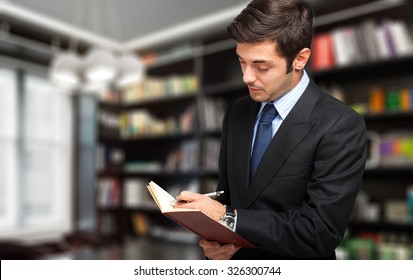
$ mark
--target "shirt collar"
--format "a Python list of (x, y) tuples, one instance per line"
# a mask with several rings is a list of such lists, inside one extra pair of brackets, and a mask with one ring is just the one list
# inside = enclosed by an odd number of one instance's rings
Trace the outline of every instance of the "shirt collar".
[[(280, 117), (284, 120), (297, 102), (305, 90), (309, 83), (309, 78), (305, 70), (304, 69), (303, 74), (303, 75), (299, 83), (290, 91), (278, 99), (273, 102), (274, 105)], [(260, 110), (258, 115), (260, 115), (265, 105), (269, 103), (270, 102), (262, 102)]]

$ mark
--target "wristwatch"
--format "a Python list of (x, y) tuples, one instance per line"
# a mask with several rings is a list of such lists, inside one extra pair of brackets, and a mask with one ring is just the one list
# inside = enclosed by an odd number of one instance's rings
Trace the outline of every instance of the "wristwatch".
[(227, 205), (225, 205), (226, 209), (226, 213), (221, 217), (220, 216), (219, 222), (230, 229), (233, 230), (235, 225), (235, 218), (236, 216), (235, 211), (231, 206)]

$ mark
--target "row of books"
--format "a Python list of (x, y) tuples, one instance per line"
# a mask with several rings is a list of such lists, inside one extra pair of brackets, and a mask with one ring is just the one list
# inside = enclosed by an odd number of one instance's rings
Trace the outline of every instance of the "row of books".
[(96, 149), (96, 171), (99, 171), (98, 172), (110, 169), (120, 169), (124, 162), (125, 156), (123, 149), (115, 147), (99, 144)]
[(181, 143), (179, 148), (171, 152), (167, 156), (165, 166), (165, 171), (170, 172), (175, 172), (177, 171), (182, 172), (193, 171), (198, 170), (199, 162), (199, 156), (200, 152), (199, 147), (199, 142), (194, 140), (188, 140), (190, 141), (185, 141)]
[(145, 109), (139, 109), (131, 111), (124, 111), (120, 113), (120, 127), (119, 125), (120, 133), (121, 138), (133, 138), (145, 136), (152, 136), (180, 134), (188, 133), (192, 131), (193, 129), (195, 117), (195, 105), (189, 105), (185, 111), (178, 116), (170, 116), (166, 118), (160, 119), (155, 116)]
[(120, 205), (121, 199), (121, 184), (119, 179), (115, 178), (102, 178), (98, 180), (97, 185), (97, 204), (98, 206), (103, 208), (112, 207), (117, 207)]
[(413, 260), (413, 241), (409, 239), (408, 234), (403, 232), (402, 234), (381, 232), (377, 233), (369, 232), (362, 232), (356, 235), (358, 236), (351, 237), (343, 241), (341, 245), (336, 249), (338, 259), (363, 260)]
[(163, 78), (149, 77), (141, 81), (129, 84), (121, 92), (121, 99), (124, 104), (134, 103), (138, 103), (143, 101), (183, 95), (194, 94), (199, 91), (199, 78), (195, 75), (189, 74), (187, 75), (176, 75)]
[(370, 92), (369, 97), (369, 112), (373, 113), (394, 112), (400, 112), (413, 111), (413, 88), (390, 89), (386, 90), (381, 87), (376, 87)]
[(124, 190), (123, 199), (123, 205), (130, 208), (137, 207), (147, 208), (154, 209), (157, 207), (151, 198), (149, 193), (146, 187), (150, 180), (145, 178), (132, 178), (124, 180), (123, 184), (123, 192)]
[(127, 173), (140, 172), (154, 173), (158, 172), (162, 172), (164, 168), (163, 163), (158, 161), (152, 160), (148, 161), (140, 160), (136, 160), (132, 161), (129, 161), (124, 163), (122, 169), (123, 171)]
[[(219, 139), (209, 138), (202, 143), (202, 151), (200, 151), (200, 142), (195, 140), (183, 141), (178, 147), (178, 148), (165, 155), (164, 161), (160, 160), (131, 160), (125, 161), (125, 157), (124, 150), (120, 148), (107, 145), (99, 144), (96, 149), (96, 170), (99, 172), (114, 171), (121, 171), (127, 173), (141, 172), (142, 173), (176, 172), (182, 172), (195, 171), (199, 170), (199, 164), (201, 164), (202, 169), (206, 171), (212, 171), (216, 172), (218, 169), (218, 160), (220, 148), (220, 143)], [(200, 156), (202, 153), (202, 162), (199, 163)]]
[(362, 97), (360, 97), (358, 102), (351, 103), (348, 97), (349, 96), (361, 95), (351, 92), (347, 92), (343, 87), (336, 85), (324, 86), (326, 85), (321, 85), (324, 91), (329, 93), (332, 96), (341, 101), (350, 105), (354, 110), (363, 115), (377, 115), (389, 113), (400, 113), (413, 112), (413, 87), (401, 86), (384, 87), (382, 86), (372, 86), (367, 89), (362, 89), (361, 93)]
[(125, 163), (123, 167), (123, 172), (154, 172), (152, 173), (161, 172), (167, 172), (171, 173), (176, 172), (189, 172), (198, 170), (200, 154), (199, 142), (195, 140), (188, 140), (182, 142), (177, 148), (171, 151), (167, 154), (164, 162), (160, 161), (130, 161)]
[(405, 132), (384, 133), (380, 134), (376, 132), (368, 132), (368, 144), (369, 156), (366, 164), (366, 168), (389, 167), (413, 167), (413, 133)]
[[(102, 110), (97, 115), (99, 125), (103, 132), (115, 135), (119, 135), (124, 138), (153, 135), (171, 134), (182, 133), (187, 133), (193, 130), (194, 123), (197, 118), (196, 110), (196, 106), (194, 103), (188, 106), (186, 110), (177, 116), (172, 116), (161, 119), (154, 116), (151, 112), (146, 109), (138, 109), (126, 111), (119, 113)], [(220, 130), (225, 113), (225, 103), (223, 99), (217, 98), (204, 99), (200, 104), (200, 114), (199, 119), (202, 129), (206, 131), (213, 131)]]
[(413, 44), (412, 35), (409, 30), (407, 24), (402, 20), (388, 19), (384, 19), (377, 23), (372, 19), (368, 19), (357, 25), (348, 26), (337, 28), (333, 30), (315, 35), (313, 43), (313, 54), (311, 60), (313, 70), (318, 71), (344, 66), (372, 61), (413, 54)]
[(204, 100), (200, 104), (200, 120), (202, 128), (207, 131), (220, 130), (222, 126), (222, 122), (224, 117), (226, 108), (224, 100), (221, 98), (209, 98)]
[(202, 151), (202, 167), (204, 170), (213, 171), (217, 171), (218, 169), (218, 164), (220, 149), (220, 139), (208, 138), (203, 142)]
[(105, 131), (112, 131), (116, 132), (119, 131), (120, 125), (120, 121), (119, 114), (115, 112), (112, 112), (104, 110), (100, 110), (97, 114), (97, 120), (99, 127)]
[(413, 223), (413, 186), (409, 186), (406, 191), (406, 195), (405, 199), (389, 199), (381, 203), (373, 201), (367, 193), (363, 191), (360, 191), (357, 197), (354, 208), (352, 214), (352, 221), (357, 222), (380, 222), (382, 221), (390, 223), (397, 223), (406, 224)]

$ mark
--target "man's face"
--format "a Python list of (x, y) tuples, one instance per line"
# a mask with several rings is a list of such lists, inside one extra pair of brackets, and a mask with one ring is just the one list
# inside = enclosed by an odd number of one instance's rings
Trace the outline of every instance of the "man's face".
[(236, 52), (238, 56), (243, 74), (243, 82), (248, 85), (250, 95), (253, 100), (259, 102), (267, 102), (276, 100), (292, 89), (297, 84), (297, 75), (294, 75), (294, 71), (290, 71), (287, 75), (287, 66), (286, 59), (278, 55), (276, 52), (275, 42), (267, 42), (251, 43), (238, 43), (237, 45)]

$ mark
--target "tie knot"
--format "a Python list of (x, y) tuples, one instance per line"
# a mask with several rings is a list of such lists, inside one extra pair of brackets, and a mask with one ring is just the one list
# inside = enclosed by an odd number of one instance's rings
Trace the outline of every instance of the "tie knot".
[(277, 111), (272, 103), (267, 103), (263, 109), (261, 116), (260, 121), (261, 122), (271, 123), (273, 121), (277, 114)]

